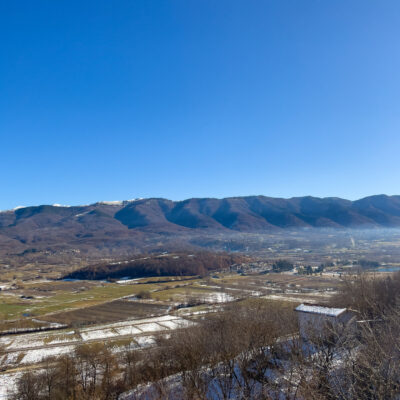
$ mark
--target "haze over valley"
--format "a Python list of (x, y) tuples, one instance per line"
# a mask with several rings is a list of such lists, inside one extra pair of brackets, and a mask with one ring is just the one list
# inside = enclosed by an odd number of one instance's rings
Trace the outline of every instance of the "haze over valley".
[(162, 1), (0, 0), (0, 185), (0, 400), (400, 400), (400, 134), (400, 2), (394, 0), (302, 1), (274, 0)]
[(147, 251), (210, 248), (220, 250), (265, 250), (267, 242), (273, 244), (275, 237), (290, 245), (291, 239), (295, 247), (302, 247), (301, 243), (296, 246), (294, 232), (299, 232), (298, 237), (305, 237), (306, 233), (313, 241), (319, 231), (323, 238), (328, 234), (348, 237), (353, 230), (356, 235), (390, 232), (394, 234), (400, 226), (400, 196), (375, 195), (354, 201), (337, 198), (326, 198), (304, 197), (284, 199), (261, 196), (236, 197), (221, 199), (206, 198), (177, 201), (155, 198), (116, 202), (99, 202), (91, 205), (75, 206), (44, 205), (18, 208), (0, 213), (0, 255), (15, 262), (50, 257), (53, 261), (73, 259), (77, 255), (84, 258), (115, 257)]

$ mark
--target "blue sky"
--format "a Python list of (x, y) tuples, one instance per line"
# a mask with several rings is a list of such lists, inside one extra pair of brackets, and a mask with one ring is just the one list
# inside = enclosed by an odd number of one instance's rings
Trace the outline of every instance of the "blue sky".
[(36, 204), (82, 204), (96, 201), (156, 196), (176, 199), (260, 194), (284, 197), (305, 195), (346, 197), (352, 199), (379, 193), (400, 194), (400, 77), (400, 2), (396, 1), (212, 0), (30, 1), (0, 2), (0, 171), (1, 184), (0, 209)]

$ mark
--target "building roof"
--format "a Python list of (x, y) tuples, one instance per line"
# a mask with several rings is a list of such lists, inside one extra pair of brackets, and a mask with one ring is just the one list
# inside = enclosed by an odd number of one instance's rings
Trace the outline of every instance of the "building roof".
[(346, 308), (332, 308), (323, 306), (313, 305), (302, 304), (297, 307), (296, 307), (295, 311), (310, 313), (319, 314), (334, 317), (336, 317), (346, 311)]

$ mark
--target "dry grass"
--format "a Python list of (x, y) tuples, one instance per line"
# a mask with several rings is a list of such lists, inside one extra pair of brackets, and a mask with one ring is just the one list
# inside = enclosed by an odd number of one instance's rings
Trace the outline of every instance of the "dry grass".
[(165, 314), (168, 308), (166, 305), (144, 303), (124, 300), (118, 300), (90, 307), (82, 308), (76, 310), (58, 313), (42, 318), (49, 321), (67, 324), (82, 325), (98, 323), (107, 323), (121, 321), (131, 318), (141, 318)]
[[(0, 292), (0, 319), (9, 320), (29, 321), (30, 317), (70, 324), (98, 323), (118, 321), (130, 318), (144, 317), (162, 312), (172, 303), (181, 302), (197, 298), (201, 300), (204, 296), (213, 292), (224, 292), (236, 298), (253, 296), (276, 295), (272, 299), (279, 300), (291, 295), (297, 301), (318, 301), (329, 295), (327, 289), (336, 290), (340, 283), (340, 279), (327, 276), (304, 276), (269, 273), (271, 274), (242, 276), (237, 274), (221, 274), (219, 279), (210, 278), (202, 279), (187, 279), (183, 277), (167, 277), (147, 278), (126, 284), (108, 283), (96, 281), (76, 281), (72, 282), (58, 281), (19, 282), (18, 289)], [(136, 302), (118, 301), (123, 297), (134, 296), (143, 291), (148, 292), (153, 302), (162, 304), (144, 304)], [(21, 294), (34, 296), (32, 299), (20, 299)], [(29, 317), (22, 317), (25, 312)], [(31, 323), (25, 322), (26, 327)]]

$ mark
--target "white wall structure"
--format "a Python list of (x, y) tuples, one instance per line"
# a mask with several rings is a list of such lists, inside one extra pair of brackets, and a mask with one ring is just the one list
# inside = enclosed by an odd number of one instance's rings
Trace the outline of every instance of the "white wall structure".
[(301, 338), (307, 339), (311, 335), (320, 335), (328, 329), (338, 331), (345, 329), (355, 320), (354, 316), (355, 316), (354, 312), (345, 308), (334, 308), (316, 305), (300, 304), (295, 310), (297, 313)]

